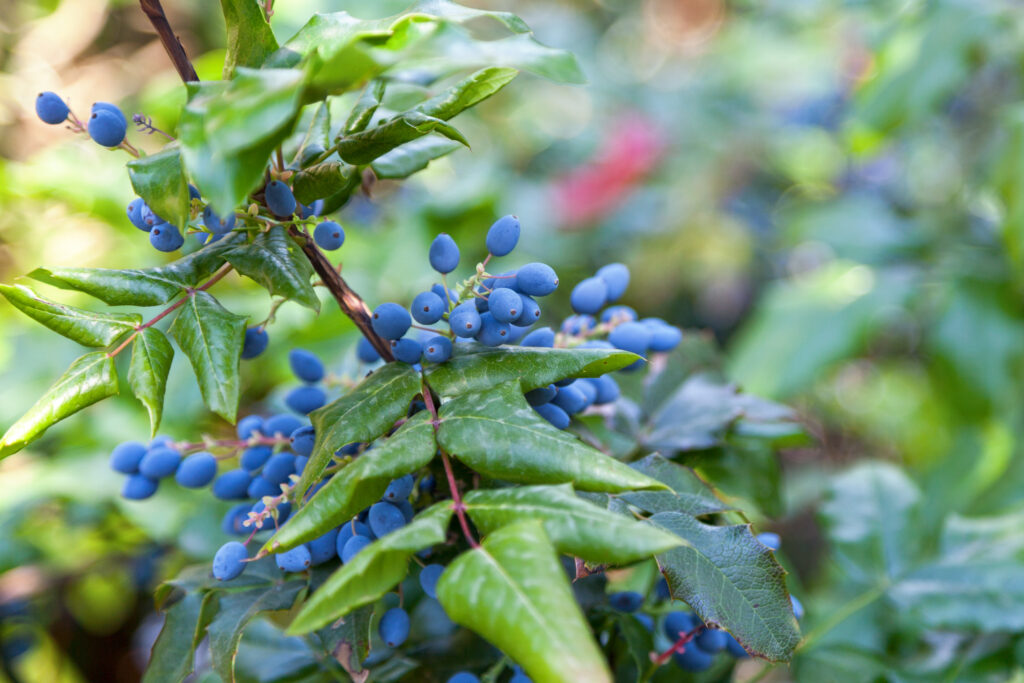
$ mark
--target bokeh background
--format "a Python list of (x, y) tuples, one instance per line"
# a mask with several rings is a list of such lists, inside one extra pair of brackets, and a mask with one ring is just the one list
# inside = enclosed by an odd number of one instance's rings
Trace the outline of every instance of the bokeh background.
[[(767, 680), (1024, 680), (1024, 648), (1012, 628), (968, 636), (927, 627), (879, 601), (831, 624), (871, 583), (853, 571), (835, 531), (836, 486), (845, 486), (847, 522), (885, 510), (866, 501), (876, 490), (857, 477), (863, 460), (892, 463), (889, 491), (918, 496), (915, 542), (936, 546), (935, 523), (949, 516), (1015, 512), (1024, 498), (1024, 296), (1024, 9), (1014, 0), (491, 0), (466, 4), (516, 11), (543, 42), (575, 51), (589, 81), (585, 86), (563, 86), (526, 75), (457, 123), (474, 148), (455, 152), (405, 184), (382, 183), (343, 209), (345, 276), (370, 302), (405, 298), (432, 282), (424, 256), (431, 237), (442, 230), (455, 235), (467, 260), (480, 257), (483, 233), (496, 216), (516, 212), (524, 225), (523, 255), (554, 264), (563, 282), (574, 282), (608, 261), (625, 260), (635, 276), (623, 303), (687, 328), (709, 330), (723, 350), (727, 374), (747, 391), (795, 406), (812, 439), (802, 447), (732, 459), (723, 486), (759, 525), (782, 533), (791, 586), (809, 608), (804, 630), (829, 626), (793, 668), (765, 672)], [(59, 424), (26, 452), (0, 462), (0, 681), (135, 681), (158, 622), (149, 597), (156, 582), (218, 547), (221, 508), (201, 493), (168, 489), (142, 506), (119, 499), (120, 480), (104, 464), (113, 444), (148, 434), (145, 412), (126, 394)], [(132, 267), (164, 260), (126, 220), (123, 207), (132, 197), (122, 157), (34, 119), (35, 93), (55, 89), (80, 113), (96, 100), (114, 101), (172, 131), (185, 93), (136, 3), (118, 0), (0, 0), (0, 280), (10, 283), (40, 265)], [(81, 351), (4, 305), (0, 306), (0, 426), (10, 425)], [(277, 315), (271, 352), (301, 344), (344, 366), (356, 333), (331, 304), (317, 321), (307, 310), (288, 304)], [(166, 0), (166, 9), (203, 79), (220, 77), (224, 27), (215, 2)], [(177, 358), (170, 382), (164, 431), (177, 438), (226, 430), (203, 407), (186, 362)], [(285, 39), (314, 11), (346, 10), (364, 17), (387, 16), (408, 4), (391, 0), (277, 0), (273, 27)], [(272, 353), (242, 369), (247, 403), (274, 405), (275, 383), (287, 376), (283, 353)], [(263, 319), (270, 302), (238, 281), (224, 300), (230, 309)], [(566, 290), (551, 298), (548, 320), (568, 313)], [(135, 136), (142, 148), (158, 149), (158, 141)], [(59, 299), (88, 306), (67, 291)]]

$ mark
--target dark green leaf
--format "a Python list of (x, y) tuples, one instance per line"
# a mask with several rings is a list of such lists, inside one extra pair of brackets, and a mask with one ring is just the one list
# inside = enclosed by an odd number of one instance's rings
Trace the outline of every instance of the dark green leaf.
[(85, 346), (96, 347), (107, 346), (142, 323), (142, 318), (137, 314), (97, 313), (64, 305), (41, 298), (30, 289), (20, 285), (0, 285), (0, 293), (17, 309), (54, 331)]
[(77, 359), (47, 392), (13, 425), (9, 428), (0, 441), (0, 459), (20, 450), (42, 434), (47, 428), (87, 406), (118, 393), (118, 383), (113, 359), (104, 352), (90, 352)]
[(435, 132), (469, 147), (468, 143), (459, 131), (443, 120), (415, 111), (409, 111), (398, 115), (373, 128), (345, 137), (336, 144), (338, 155), (349, 164), (367, 164), (395, 148), (429, 133)]
[(375, 80), (368, 84), (350, 114), (343, 129), (345, 134), (353, 134), (363, 131), (369, 124), (374, 114), (379, 106), (385, 90), (385, 82), (381, 80)]
[(496, 93), (515, 78), (519, 73), (513, 68), (488, 67), (480, 70), (441, 93), (414, 108), (415, 111), (443, 120), (448, 120), (463, 111), (472, 107)]
[(339, 193), (345, 192), (350, 193), (360, 185), (361, 179), (361, 174), (358, 168), (349, 164), (337, 162), (324, 162), (301, 170), (294, 176), (293, 189), (297, 200), (305, 204), (311, 203), (317, 199), (326, 198)]
[(426, 413), (420, 413), (400, 427), (394, 435), (365, 451), (333, 476), (288, 522), (267, 544), (265, 548), (286, 549), (318, 537), (352, 518), (361, 510), (380, 499), (391, 480), (412, 472), (429, 463), (435, 455), (436, 447), (432, 425)]
[(633, 667), (631, 680), (639, 681), (650, 666), (650, 654), (654, 649), (654, 643), (653, 634), (632, 614), (613, 613), (612, 617), (622, 638), (622, 643), (629, 656), (629, 660)]
[(128, 380), (134, 395), (146, 408), (150, 416), (151, 432), (154, 436), (161, 421), (163, 404), (167, 379), (174, 353), (173, 348), (163, 332), (150, 326), (140, 331), (132, 345), (132, 352), (128, 375)]
[(387, 179), (398, 179), (405, 178), (424, 168), (433, 160), (449, 154), (460, 147), (459, 143), (450, 140), (434, 137), (424, 137), (400, 146), (381, 156), (371, 163), (371, 167), (378, 178)]
[(314, 114), (308, 130), (300, 146), (296, 157), (301, 159), (303, 150), (312, 145), (319, 145), (325, 148), (329, 146), (330, 142), (330, 108), (328, 102), (324, 101), (318, 105)]
[(237, 413), (239, 394), (239, 362), (247, 319), (227, 311), (210, 295), (203, 290), (192, 293), (171, 326), (169, 331), (191, 363), (205, 403), (213, 412), (234, 423)]
[(218, 594), (212, 592), (189, 592), (166, 611), (164, 624), (154, 644), (143, 678), (143, 683), (164, 683), (181, 681), (193, 671), (194, 653), (205, 634), (206, 630), (216, 611)]
[(787, 661), (800, 639), (784, 580), (785, 572), (775, 559), (772, 551), (756, 540), (747, 526), (710, 527), (685, 514), (676, 512), (662, 512), (652, 516), (649, 521), (687, 540), (688, 546), (668, 551), (658, 557), (658, 564), (667, 581), (673, 597), (687, 602), (705, 622), (722, 626), (750, 651), (772, 661)]
[(611, 682), (611, 676), (575, 600), (554, 548), (539, 521), (526, 521), (500, 529), (484, 539), (480, 547), (464, 553), (454, 560), (443, 573), (437, 585), (438, 598), (452, 620), (477, 632), (518, 663), (536, 683)]
[(465, 501), (469, 514), (482, 534), (487, 535), (498, 529), (526, 519), (542, 520), (546, 532), (558, 551), (598, 564), (622, 565), (648, 558), (683, 544), (677, 536), (599, 507), (576, 496), (569, 484), (557, 486), (528, 486), (488, 490), (475, 490), (466, 494)]
[(671, 489), (667, 491), (640, 491), (621, 494), (621, 498), (632, 505), (651, 513), (674, 511), (696, 516), (725, 511), (732, 509), (716, 497), (710, 487), (690, 469), (672, 462), (655, 453), (631, 465), (635, 469), (667, 485)]
[(288, 235), (284, 227), (275, 224), (268, 231), (257, 234), (251, 243), (236, 245), (225, 251), (225, 258), (237, 271), (262, 285), (270, 294), (281, 296), (299, 303), (318, 312), (320, 308), (320, 302), (310, 282), (313, 271), (309, 262), (298, 246)]
[(332, 653), (342, 666), (350, 675), (360, 673), (363, 669), (362, 664), (368, 656), (371, 642), (370, 625), (374, 610), (373, 605), (366, 605), (347, 614), (337, 624), (326, 627), (317, 632), (328, 651)]
[(225, 21), (227, 37), (227, 52), (225, 58), (223, 79), (231, 79), (237, 67), (260, 67), (268, 56), (278, 49), (278, 45), (270, 26), (266, 19), (264, 11), (257, 0), (220, 0)]
[(409, 524), (373, 542), (340, 568), (310, 597), (288, 629), (289, 634), (302, 634), (323, 626), (348, 613), (357, 607), (375, 602), (405, 577), (409, 560), (414, 553), (444, 542), (452, 512), (450, 501), (443, 501), (422, 512)]
[(442, 405), (438, 440), (442, 447), (474, 470), (489, 477), (520, 483), (537, 484), (573, 483), (576, 488), (587, 491), (614, 492), (646, 488), (666, 488), (663, 484), (606, 455), (553, 426), (543, 419), (526, 403), (517, 382), (507, 382), (480, 393), (461, 394)]
[(190, 199), (187, 179), (182, 162), (180, 150), (176, 145), (154, 154), (130, 161), (127, 165), (130, 181), (134, 190), (158, 216), (180, 228), (184, 226), (189, 216), (190, 208)]

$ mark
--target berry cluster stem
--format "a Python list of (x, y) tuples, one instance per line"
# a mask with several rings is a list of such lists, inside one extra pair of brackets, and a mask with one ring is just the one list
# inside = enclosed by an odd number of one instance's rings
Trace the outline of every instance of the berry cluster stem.
[(655, 667), (659, 667), (669, 660), (673, 654), (685, 651), (686, 645), (694, 639), (698, 635), (706, 629), (705, 624), (699, 624), (688, 632), (680, 633), (679, 637), (676, 642), (665, 651), (656, 655), (652, 654), (652, 663)]

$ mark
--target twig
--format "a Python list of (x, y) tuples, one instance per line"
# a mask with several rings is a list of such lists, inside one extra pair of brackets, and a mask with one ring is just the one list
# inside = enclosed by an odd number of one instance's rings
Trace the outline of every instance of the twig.
[(156, 31), (165, 50), (169, 56), (179, 75), (184, 82), (194, 82), (200, 80), (180, 41), (174, 33), (163, 10), (160, 0), (140, 0), (141, 8)]

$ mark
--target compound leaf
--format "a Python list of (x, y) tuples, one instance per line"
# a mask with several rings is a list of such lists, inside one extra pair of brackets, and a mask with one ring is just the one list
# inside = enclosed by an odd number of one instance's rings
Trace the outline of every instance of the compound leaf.
[(288, 235), (284, 227), (275, 225), (265, 232), (257, 234), (251, 243), (236, 245), (225, 251), (225, 258), (240, 273), (259, 283), (272, 295), (278, 295), (297, 302), (318, 312), (320, 308), (320, 302), (310, 282), (313, 271), (311, 266), (297, 245)]
[(151, 432), (154, 436), (162, 418), (162, 411), (167, 379), (174, 353), (173, 347), (163, 332), (153, 327), (149, 327), (141, 330), (132, 343), (132, 351), (128, 374), (128, 380), (134, 395), (146, 408), (150, 417)]
[(27, 287), (19, 285), (10, 285), (0, 284), (0, 293), (15, 307), (30, 317), (54, 331), (85, 346), (96, 347), (108, 346), (121, 336), (133, 329), (143, 321), (139, 314), (96, 313), (50, 301), (40, 297)]

